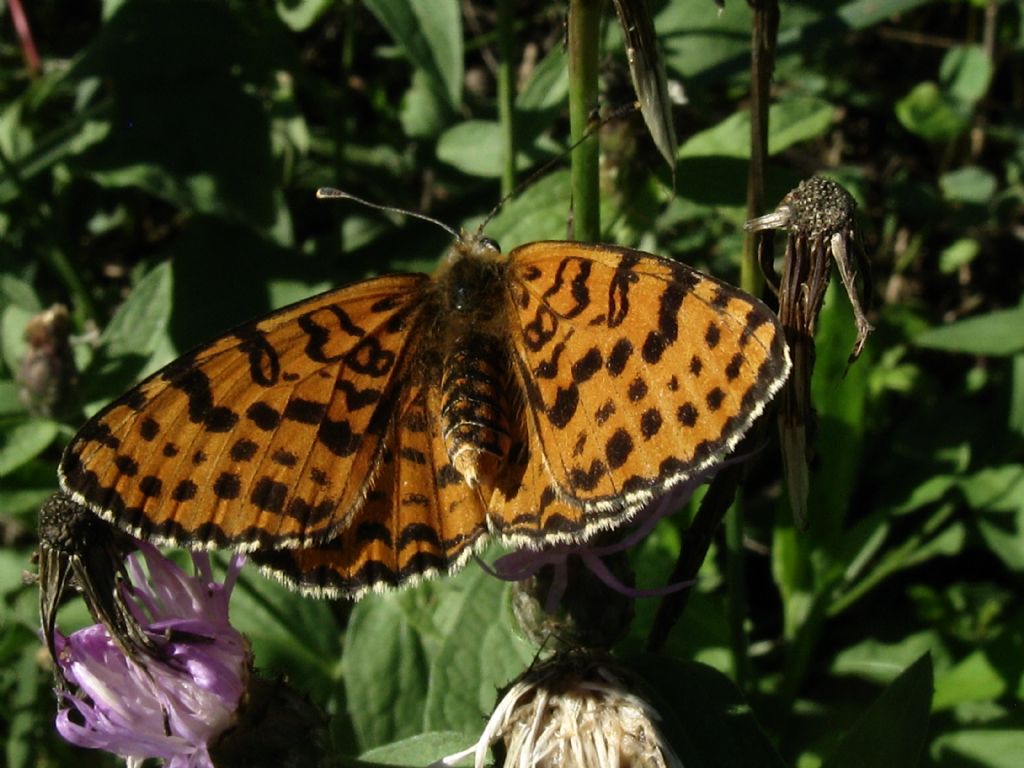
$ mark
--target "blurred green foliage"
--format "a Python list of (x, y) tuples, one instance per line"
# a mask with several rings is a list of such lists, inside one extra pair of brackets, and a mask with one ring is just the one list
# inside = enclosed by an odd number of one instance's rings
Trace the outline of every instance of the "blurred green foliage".
[[(647, 602), (622, 647), (663, 697), (667, 729), (687, 767), (728, 765), (1009, 767), (1024, 755), (1024, 237), (1024, 5), (996, 0), (853, 0), (844, 4), (784, 3), (772, 111), (768, 199), (777, 200), (802, 177), (821, 171), (845, 184), (858, 200), (874, 270), (876, 333), (860, 363), (845, 369), (854, 331), (848, 305), (831, 291), (819, 325), (814, 392), (818, 422), (807, 534), (793, 529), (773, 447), (760, 456), (746, 491), (748, 634), (753, 675), (742, 692), (733, 683), (720, 552), (714, 548), (660, 662), (640, 654), (653, 611)], [(51, 727), (56, 706), (38, 641), (34, 586), (27, 585), (37, 506), (52, 491), (61, 447), (88, 414), (178, 353), (253, 316), (344, 282), (393, 270), (431, 270), (448, 235), (422, 222), (312, 197), (321, 184), (470, 227), (498, 202), (501, 132), (494, 99), (494, 13), (488, 4), (441, 0), (107, 0), (103, 2), (31, 4), (26, 11), (43, 69), (29, 72), (7, 15), (0, 45), (0, 728), (8, 766), (110, 765), (112, 758), (63, 745)], [(251, 572), (233, 602), (234, 618), (252, 640), (260, 670), (284, 673), (330, 713), (335, 750), (369, 759), (420, 764), (472, 742), (499, 689), (529, 663), (535, 650), (513, 634), (506, 587), (472, 566), (457, 577), (347, 605), (302, 599)], [(685, 85), (687, 104), (677, 107), (676, 189), (636, 115), (601, 129), (605, 240), (669, 255), (728, 279), (736, 279), (746, 196), (750, 11), (734, 0), (720, 14), (710, 0), (650, 1), (671, 81)], [(522, 1), (515, 13), (517, 166), (522, 176), (563, 150), (567, 134), (563, 4)], [(78, 378), (73, 399), (45, 416), (23, 370), (29, 319), (56, 302), (68, 306)], [(561, 168), (530, 184), (501, 209), (488, 231), (507, 248), (532, 240), (566, 236), (568, 177)], [(634, 555), (641, 583), (662, 584), (673, 565), (685, 514), (665, 523)], [(613, 108), (633, 99), (620, 35), (609, 8), (603, 58), (603, 96)], [(77, 600), (60, 614), (65, 630), (88, 621)]]

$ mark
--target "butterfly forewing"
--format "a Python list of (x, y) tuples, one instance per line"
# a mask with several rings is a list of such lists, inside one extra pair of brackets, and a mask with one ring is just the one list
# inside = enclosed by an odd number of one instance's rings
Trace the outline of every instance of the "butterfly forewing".
[(534, 421), (537, 446), (560, 494), (591, 512), (600, 512), (609, 524), (655, 495), (722, 459), (783, 383), (790, 364), (776, 319), (764, 305), (733, 287), (677, 263), (635, 250), (562, 242), (536, 242), (512, 251), (508, 289), (514, 356), (525, 394), (527, 417)]
[(359, 505), (378, 464), (382, 442), (400, 390), (398, 384), (428, 276), (404, 275), (379, 278), (329, 292), (279, 311), (182, 357), (106, 408), (85, 426), (68, 446), (59, 468), (62, 485), (75, 499), (139, 537), (187, 545), (298, 546), (329, 538)]
[(473, 544), (486, 532), (483, 507), (477, 493), (458, 476), (451, 464), (438, 428), (439, 394), (434, 386), (410, 384), (404, 391), (405, 402), (388, 431), (379, 470), (362, 506), (338, 537), (314, 548), (254, 552), (253, 559), (269, 572), (307, 593), (356, 596), (373, 587), (396, 586), (415, 577), (456, 567), (471, 552)]

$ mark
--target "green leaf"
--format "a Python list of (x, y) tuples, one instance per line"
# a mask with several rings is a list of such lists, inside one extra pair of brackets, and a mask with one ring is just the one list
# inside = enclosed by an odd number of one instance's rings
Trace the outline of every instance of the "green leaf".
[(4, 487), (0, 487), (0, 509), (5, 514), (12, 517), (21, 517), (34, 522), (35, 517), (43, 501), (54, 491), (56, 480), (53, 476), (52, 465), (48, 465), (51, 476), (51, 483), (48, 487), (25, 488), (12, 488), (9, 484), (9, 477), (4, 477), (5, 483)]
[(978, 241), (970, 238), (961, 238), (944, 248), (939, 257), (939, 269), (945, 274), (952, 274), (973, 262), (980, 252), (981, 248)]
[(568, 73), (567, 54), (564, 46), (555, 46), (534, 68), (528, 80), (516, 97), (515, 104), (517, 112), (542, 112), (561, 107), (568, 97)]
[(15, 304), (9, 304), (0, 313), (0, 345), (2, 345), (3, 361), (10, 371), (17, 371), (28, 347), (24, 337), (27, 325), (35, 313)]
[(250, 639), (257, 662), (262, 672), (270, 674), (287, 674), (292, 684), (320, 700), (335, 704), (340, 697), (341, 675), (338, 662), (344, 632), (329, 601), (304, 598), (279, 583), (257, 575), (246, 566), (231, 597), (231, 622)]
[(950, 49), (944, 57), (940, 69), (940, 81), (952, 98), (966, 105), (973, 105), (984, 97), (990, 84), (993, 72), (992, 64), (980, 44), (970, 46), (956, 46)]
[(970, 117), (969, 111), (942, 91), (936, 83), (928, 81), (917, 85), (895, 105), (895, 113), (900, 123), (909, 131), (930, 141), (948, 141), (954, 139), (966, 130)]
[(831, 668), (832, 673), (838, 675), (853, 675), (881, 684), (889, 684), (914, 662), (927, 653), (940, 656), (936, 661), (937, 666), (942, 666), (942, 661), (948, 654), (943, 647), (943, 643), (939, 633), (933, 630), (928, 630), (909, 635), (892, 643), (884, 642), (871, 638), (844, 649), (837, 654)]
[(1006, 682), (1000, 672), (994, 667), (984, 650), (979, 649), (971, 653), (957, 664), (936, 677), (932, 710), (936, 712), (952, 708), (966, 702), (987, 701), (994, 700), (1003, 695), (1007, 687)]
[(939, 735), (931, 745), (931, 753), (937, 765), (962, 766), (966, 768), (1019, 768), (1024, 750), (1024, 728), (993, 728), (991, 729), (965, 729)]
[(870, 369), (873, 350), (870, 343), (858, 363), (848, 367), (848, 355), (853, 346), (856, 331), (849, 302), (839, 280), (833, 280), (826, 293), (825, 304), (819, 317), (816, 344), (817, 359), (811, 383), (813, 403), (818, 412), (818, 444), (829, 448), (820, 452), (816, 473), (812, 474), (809, 500), (810, 536), (823, 547), (822, 555), (829, 557), (835, 555), (828, 542), (841, 533), (856, 483), (863, 449)]
[[(500, 125), (496, 121), (469, 120), (454, 125), (442, 133), (437, 144), (437, 153), (438, 159), (467, 174), (484, 178), (498, 178), (501, 174), (502, 141)], [(516, 163), (518, 170), (527, 169), (536, 159), (553, 153), (540, 151), (539, 147), (523, 147), (517, 154)]]
[[(436, 151), (438, 159), (467, 174), (487, 178), (498, 178), (501, 174), (501, 129), (497, 121), (469, 120), (457, 124), (446, 130), (439, 138)], [(528, 166), (520, 152), (517, 158), (517, 168), (521, 169)]]
[(278, 15), (290, 29), (296, 32), (300, 32), (309, 28), (322, 16), (325, 11), (334, 5), (333, 0), (277, 0), (275, 4)]
[(796, 144), (823, 136), (834, 122), (836, 115), (836, 109), (834, 105), (814, 97), (800, 97), (787, 99), (771, 106), (769, 112), (770, 123), (768, 149), (770, 155), (775, 155)]
[(969, 476), (961, 479), (959, 484), (970, 507), (981, 512), (1012, 512), (1024, 509), (1024, 466), (1016, 463), (984, 468)]
[(751, 15), (746, 3), (726, 3), (723, 9), (709, 6), (701, 0), (675, 0), (666, 4), (655, 17), (654, 26), (659, 37), (668, 69), (689, 80), (702, 73), (709, 72), (744, 55), (749, 59)]
[(14, 304), (33, 314), (42, 311), (42, 304), (34, 288), (31, 284), (12, 275), (4, 273), (0, 275), (0, 307)]
[(1007, 520), (1002, 519), (982, 518), (977, 521), (978, 530), (990, 550), (1010, 569), (1018, 573), (1024, 572), (1024, 508), (1021, 508)]
[(369, 596), (358, 603), (353, 610), (347, 633), (348, 642), (341, 662), (348, 698), (348, 710), (359, 746), (364, 750), (416, 735), (423, 730), (423, 714), (428, 682), (428, 663), (422, 639), (409, 619), (405, 605), (409, 601), (405, 593), (392, 593)]
[(997, 190), (998, 182), (995, 176), (987, 170), (977, 166), (969, 166), (942, 175), (939, 180), (939, 185), (945, 199), (954, 202), (982, 205), (990, 201)]
[(1024, 436), (1024, 354), (1018, 354), (1012, 358), (1012, 370), (1010, 391), (1010, 406), (1008, 418), (1008, 427), (1018, 434)]
[(888, 20), (922, 5), (928, 4), (932, 0), (853, 0), (844, 4), (837, 10), (836, 15), (851, 29), (864, 29)]
[(366, 6), (386, 29), (412, 64), (425, 73), (438, 94), (444, 98), (454, 111), (461, 103), (463, 76), (463, 41), (461, 11), (457, 0), (363, 0)]
[(48, 420), (20, 418), (15, 417), (0, 421), (0, 477), (3, 477), (37, 456), (54, 441), (60, 432), (59, 424)]
[(630, 661), (630, 668), (638, 673), (654, 695), (649, 697), (642, 687), (634, 693), (645, 698), (655, 707), (662, 719), (662, 731), (684, 766), (702, 766), (706, 768), (731, 768), (735, 766), (782, 767), (784, 763), (759, 726), (749, 706), (731, 680), (719, 671), (698, 662), (681, 662), (666, 657), (644, 656)]
[(410, 138), (431, 138), (441, 132), (447, 124), (450, 112), (423, 70), (417, 68), (413, 73), (412, 82), (402, 99), (400, 117), (403, 129)]
[[(770, 106), (769, 154), (775, 155), (793, 145), (823, 135), (834, 120), (835, 107), (827, 102), (813, 97), (791, 98)], [(734, 113), (716, 125), (694, 135), (681, 146), (678, 155), (679, 159), (716, 156), (749, 159), (750, 149), (750, 116), (748, 111)]]
[[(566, 235), (566, 217), (568, 212), (569, 186), (569, 171), (558, 171), (545, 177), (505, 204), (487, 227), (487, 233), (508, 249), (523, 243), (541, 239), (564, 239)], [(467, 223), (467, 228), (472, 228), (472, 223)]]
[(954, 322), (947, 325), (930, 329), (917, 336), (913, 341), (917, 346), (967, 354), (1000, 356), (1016, 354), (1024, 351), (1024, 307), (996, 311)]
[(453, 596), (448, 607), (451, 630), (446, 633), (431, 664), (429, 686), (423, 714), (424, 726), (430, 730), (452, 730), (470, 733), (477, 732), (496, 703), (496, 692), (506, 686), (526, 669), (534, 657), (535, 649), (516, 635), (511, 626), (507, 594), (510, 586), (476, 567), (461, 574), (462, 590)]
[(106, 358), (113, 360), (124, 357), (145, 361), (159, 348), (165, 336), (173, 305), (173, 273), (171, 262), (163, 262), (154, 268), (139, 281), (101, 334), (100, 345)]
[(932, 695), (932, 662), (926, 653), (897, 678), (868, 709), (844, 736), (830, 758), (825, 761), (821, 768), (862, 768), (867, 765), (876, 768), (910, 768), (917, 764), (927, 737), (928, 717)]
[(894, 505), (891, 509), (892, 515), (904, 515), (940, 501), (950, 489), (957, 486), (958, 478), (948, 474), (936, 474), (924, 479), (913, 487), (907, 497)]
[(477, 736), (450, 731), (425, 733), (372, 749), (360, 755), (359, 760), (396, 766), (410, 766), (418, 768), (425, 765), (431, 765), (448, 755), (464, 750), (476, 740)]

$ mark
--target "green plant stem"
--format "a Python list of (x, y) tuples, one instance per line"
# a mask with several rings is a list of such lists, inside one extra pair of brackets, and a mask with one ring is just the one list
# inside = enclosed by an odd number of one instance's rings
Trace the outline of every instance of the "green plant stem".
[[(691, 523), (684, 532), (679, 555), (672, 574), (668, 579), (671, 584), (691, 582), (695, 579), (707, 555), (714, 537), (733, 501), (744, 471), (740, 463), (731, 463), (720, 470), (706, 492)], [(654, 653), (661, 652), (671, 630), (684, 613), (692, 589), (683, 589), (665, 597), (661, 602), (647, 642), (647, 651)], [(738, 451), (742, 453), (744, 449), (742, 444)]]
[[(748, 172), (747, 197), (747, 219), (753, 218), (761, 214), (764, 204), (765, 182), (765, 168), (768, 152), (769, 110), (771, 75), (773, 70), (780, 12), (777, 0), (748, 0), (753, 10), (753, 20), (751, 46), (751, 154)], [(741, 288), (754, 295), (760, 295), (763, 285), (763, 277), (760, 271), (756, 254), (756, 244), (762, 236), (770, 241), (770, 235), (751, 233), (745, 239), (745, 245), (741, 265)]]
[(745, 627), (745, 622), (747, 611), (743, 540), (743, 512), (742, 493), (737, 494), (725, 517), (727, 613), (727, 618), (735, 679), (738, 687), (742, 690), (746, 690), (750, 679), (749, 669), (748, 646)]
[(514, 37), (512, 0), (497, 0), (497, 28), (499, 60), (497, 78), (498, 115), (501, 128), (503, 151), (504, 155), (501, 182), (501, 198), (511, 195), (515, 187), (516, 179), (516, 154), (514, 108), (514, 69), (513, 65)]
[(572, 171), (573, 236), (576, 240), (595, 242), (600, 239), (599, 146), (597, 134), (586, 137), (590, 116), (598, 106), (598, 58), (601, 2), (597, 0), (570, 0), (568, 20), (569, 76), (569, 97), (571, 140), (574, 146), (571, 157)]

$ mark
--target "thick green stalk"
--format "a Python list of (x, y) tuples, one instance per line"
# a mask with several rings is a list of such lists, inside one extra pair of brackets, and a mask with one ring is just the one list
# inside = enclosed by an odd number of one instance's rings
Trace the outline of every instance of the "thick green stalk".
[(750, 670), (745, 622), (747, 617), (743, 537), (744, 533), (742, 495), (739, 493), (729, 509), (725, 521), (726, 561), (727, 617), (734, 672), (737, 686), (742, 690), (746, 689), (750, 680)]
[[(748, 0), (753, 10), (753, 22), (751, 46), (751, 92), (750, 96), (751, 128), (751, 156), (748, 174), (747, 195), (747, 219), (761, 215), (764, 203), (765, 179), (765, 167), (768, 154), (769, 108), (771, 78), (773, 70), (780, 11), (777, 0)], [(760, 236), (771, 237), (751, 232), (745, 239), (745, 245), (741, 266), (741, 288), (754, 295), (760, 295), (763, 285), (763, 280), (757, 260), (754, 245)]]
[(497, 0), (497, 28), (499, 59), (497, 78), (497, 91), (499, 122), (501, 126), (503, 153), (501, 188), (502, 199), (511, 194), (515, 188), (516, 158), (514, 111), (514, 71), (513, 62), (514, 38), (512, 0)]
[(596, 133), (586, 138), (590, 117), (598, 106), (598, 60), (601, 0), (570, 0), (568, 20), (570, 128), (573, 146), (571, 178), (572, 182), (574, 238), (582, 241), (597, 242), (600, 238), (599, 144)]

